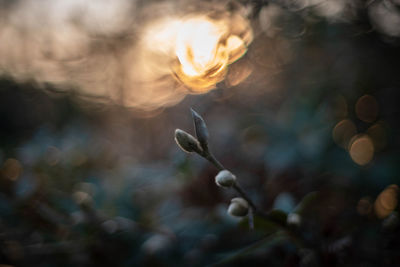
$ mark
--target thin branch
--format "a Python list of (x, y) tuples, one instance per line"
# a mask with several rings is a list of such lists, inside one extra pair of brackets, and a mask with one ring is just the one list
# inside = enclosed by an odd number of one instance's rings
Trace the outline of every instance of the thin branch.
[(238, 194), (248, 202), (251, 208), (255, 211), (257, 211), (258, 210), (255, 204), (254, 203), (247, 194), (241, 187), (238, 183), (239, 182), (234, 182), (236, 183), (232, 186), (234, 190), (235, 189)]
[(250, 207), (249, 210), (248, 219), (249, 227), (250, 229), (254, 229), (254, 214), (253, 214), (254, 212), (252, 207)]
[[(232, 187), (237, 193), (239, 195), (248, 202), (249, 206), (249, 211), (248, 215), (249, 225), (250, 229), (254, 229), (254, 213), (260, 214), (259, 213), (257, 207), (248, 195), (241, 187), (237, 181), (236, 181)], [(200, 152), (199, 155), (206, 159), (211, 163), (220, 171), (225, 170), (225, 168), (215, 157), (209, 150), (206, 146), (201, 154)]]
[(211, 152), (207, 151), (205, 156), (201, 155), (202, 156), (215, 166), (219, 171), (225, 170), (224, 166), (219, 162)]
[[(175, 140), (182, 149), (187, 152), (194, 152), (207, 160), (212, 164), (220, 171), (227, 170), (216, 158), (209, 149), (208, 144), (209, 135), (207, 127), (205, 122), (203, 118), (195, 111), (191, 109), (194, 125), (196, 135), (197, 139), (188, 133), (182, 130), (178, 129), (175, 132)], [(238, 195), (248, 203), (248, 213), (249, 225), (250, 229), (254, 229), (254, 216), (255, 214), (264, 218), (274, 217), (269, 214), (263, 212), (259, 209), (258, 209), (247, 193), (243, 189), (238, 182), (234, 180), (233, 184), (228, 185), (236, 191)], [(281, 222), (279, 224), (285, 227)]]
[[(253, 201), (252, 201), (248, 195), (242, 188), (237, 181), (236, 181), (234, 185), (232, 186), (235, 191), (243, 198), (248, 202), (250, 206), (254, 211), (258, 210), (256, 206)], [(206, 159), (216, 167), (219, 171), (227, 169), (215, 158), (215, 156), (207, 149), (200, 155)]]

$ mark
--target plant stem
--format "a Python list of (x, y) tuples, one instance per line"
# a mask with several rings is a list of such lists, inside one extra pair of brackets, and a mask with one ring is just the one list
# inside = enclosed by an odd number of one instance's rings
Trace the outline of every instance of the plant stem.
[(224, 166), (219, 162), (211, 152), (207, 151), (206, 154), (207, 155), (202, 156), (205, 158), (210, 162), (220, 171), (225, 170)]
[[(249, 211), (248, 215), (249, 225), (250, 229), (254, 229), (254, 213), (259, 213), (257, 208), (253, 201), (252, 201), (248, 195), (241, 187), (238, 182), (235, 182), (233, 186), (232, 187), (241, 197), (247, 201), (250, 207), (249, 206)], [(206, 159), (211, 163), (220, 171), (225, 170), (224, 166), (221, 164), (209, 150), (207, 146), (203, 152), (203, 153), (199, 155), (203, 157)]]
[(248, 219), (249, 227), (250, 229), (254, 229), (254, 214), (253, 214), (254, 212), (252, 207), (250, 207), (249, 210)]
[(251, 208), (255, 211), (257, 211), (257, 208), (253, 202), (247, 194), (241, 187), (238, 183), (239, 182), (235, 182), (235, 184), (231, 187), (236, 190), (239, 195), (247, 201)]

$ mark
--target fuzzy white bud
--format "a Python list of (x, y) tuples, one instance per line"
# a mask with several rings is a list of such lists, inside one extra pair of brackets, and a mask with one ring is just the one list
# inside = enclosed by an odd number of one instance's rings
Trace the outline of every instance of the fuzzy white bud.
[(289, 213), (287, 217), (287, 224), (292, 225), (293, 225), (297, 226), (301, 224), (301, 216), (299, 214), (295, 213)]
[(201, 152), (201, 148), (199, 143), (197, 139), (188, 133), (182, 130), (178, 129), (176, 129), (175, 132), (175, 140), (179, 147), (184, 151), (189, 153), (192, 152)]
[(234, 198), (232, 199), (228, 209), (228, 214), (229, 214), (236, 217), (243, 217), (247, 215), (248, 213), (249, 206), (248, 203), (245, 199), (238, 197), (239, 198)]
[(218, 186), (223, 187), (229, 187), (233, 186), (236, 180), (236, 176), (231, 173), (231, 172), (227, 170), (223, 170), (219, 172), (215, 178), (215, 181)]

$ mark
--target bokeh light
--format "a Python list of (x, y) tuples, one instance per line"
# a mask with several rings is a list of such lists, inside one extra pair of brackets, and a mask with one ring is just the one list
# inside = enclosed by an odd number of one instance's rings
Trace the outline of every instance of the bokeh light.
[(390, 1), (374, 1), (369, 5), (368, 10), (368, 14), (373, 24), (377, 30), (381, 33), (386, 35), (390, 37), (400, 37), (400, 22), (399, 1), (396, 0)]
[(394, 209), (396, 209), (398, 202), (397, 195), (398, 197), (398, 191), (399, 189), (397, 185), (393, 184), (384, 189), (378, 196), (375, 201), (374, 206), (374, 210), (377, 217), (382, 219), (387, 217)]
[(337, 95), (337, 96), (333, 98), (333, 115), (337, 118), (346, 118), (348, 115), (348, 106), (346, 98), (342, 95)]
[(3, 165), (1, 171), (4, 177), (12, 181), (16, 181), (20, 176), (22, 173), (22, 167), (21, 163), (17, 160), (13, 158), (10, 158), (6, 160)]
[(374, 154), (374, 148), (373, 143), (370, 137), (366, 135), (358, 135), (353, 138), (349, 147), (349, 153), (353, 161), (359, 165), (365, 165), (369, 163), (373, 158)]
[(357, 131), (356, 127), (352, 121), (348, 119), (344, 119), (336, 124), (332, 132), (332, 135), (334, 142), (343, 148), (347, 149), (350, 141), (357, 132)]
[[(114, 1), (36, 0), (0, 1), (0, 73), (5, 75), (0, 81), (0, 262), (12, 266), (235, 266), (329, 266), (335, 263), (345, 266), (383, 264), (400, 267), (398, 233), (400, 229), (398, 197), (399, 173), (399, 67), (399, 47), (383, 41), (384, 30), (368, 18), (368, 10), (379, 2), (398, 6), (399, 0), (371, 1), (367, 4), (358, 0), (199, 1), (195, 0)], [(195, 135), (189, 109), (194, 108), (205, 120), (210, 133), (209, 148), (221, 164), (237, 176), (237, 182), (257, 207), (254, 219), (255, 232), (248, 230), (248, 220), (237, 221), (227, 214), (230, 199), (238, 195), (232, 190), (223, 190), (215, 185), (216, 168), (197, 155), (182, 153), (173, 140), (174, 129), (181, 128)], [(48, 90), (67, 94), (47, 94)]]
[[(9, 76), (18, 81), (35, 81), (39, 87), (58, 92), (74, 92), (78, 98), (98, 103), (110, 102), (148, 111), (175, 104), (182, 100), (186, 94), (207, 92), (225, 78), (229, 65), (243, 56), (253, 38), (253, 33), (245, 13), (241, 11), (243, 7), (239, 3), (235, 9), (229, 8), (223, 3), (192, 2), (188, 5), (182, 5), (177, 1), (154, 1), (142, 6), (135, 1), (119, 0), (110, 2), (102, 0), (88, 3), (79, 1), (66, 1), (62, 0), (46, 1), (38, 5), (35, 1), (26, 0), (0, 11), (0, 74)], [(232, 82), (237, 84), (245, 75), (240, 78)]]
[(371, 123), (375, 121), (378, 115), (379, 107), (377, 102), (373, 96), (369, 95), (364, 95), (358, 99), (355, 105), (355, 111), (358, 118), (363, 121), (369, 123)]
[(195, 92), (202, 92), (207, 91), (215, 86), (219, 82), (224, 79), (227, 69), (228, 64), (232, 63), (238, 59), (246, 52), (248, 44), (252, 41), (251, 29), (246, 24), (247, 22), (243, 19), (239, 22), (242, 26), (238, 29), (243, 32), (233, 32), (229, 24), (222, 20), (220, 21), (212, 19), (206, 16), (199, 16), (181, 20), (177, 29), (171, 29), (177, 31), (176, 38), (175, 52), (177, 56), (177, 60), (173, 67), (176, 77)]

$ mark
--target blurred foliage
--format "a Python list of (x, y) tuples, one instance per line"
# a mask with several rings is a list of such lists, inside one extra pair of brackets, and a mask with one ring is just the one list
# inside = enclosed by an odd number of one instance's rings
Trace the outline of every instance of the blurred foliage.
[[(190, 96), (176, 106), (150, 113), (143, 113), (115, 106), (97, 105), (76, 99), (73, 95), (49, 95), (32, 83), (21, 84), (5, 76), (0, 82), (0, 263), (15, 266), (239, 266), (246, 264), (276, 266), (400, 266), (400, 232), (397, 199), (399, 179), (399, 129), (400, 51), (392, 35), (389, 42), (379, 32), (371, 30), (371, 22), (364, 10), (358, 20), (350, 22), (334, 22), (315, 14), (282, 9), (275, 36), (260, 30), (245, 56), (232, 66), (226, 80), (209, 94)], [(173, 141), (174, 129), (180, 127), (190, 130), (191, 121), (189, 109), (192, 105), (205, 118), (210, 132), (210, 144), (220, 161), (237, 176), (239, 181), (260, 207), (270, 212), (270, 220), (255, 217), (255, 230), (249, 232), (247, 222), (228, 217), (226, 210), (233, 192), (219, 189), (213, 181), (217, 170), (200, 158), (182, 153)], [(242, 69), (252, 70), (248, 78), (236, 86), (230, 86), (230, 75), (239, 75)], [(366, 94), (374, 100), (364, 108), (360, 99)], [(334, 132), (335, 126), (346, 119), (344, 131)], [(362, 142), (366, 137), (368, 146), (372, 142), (372, 154)]]

